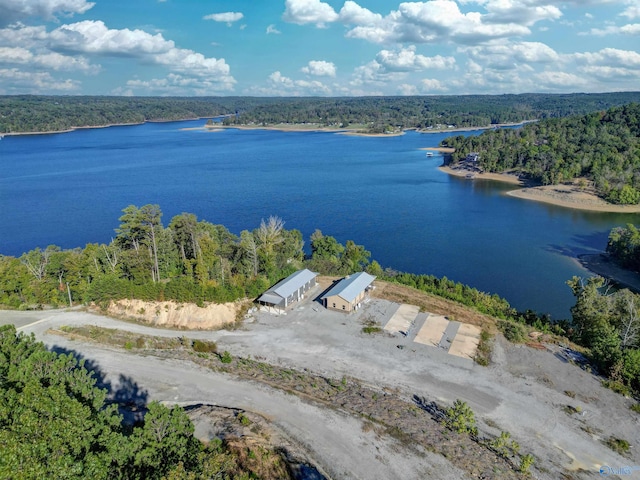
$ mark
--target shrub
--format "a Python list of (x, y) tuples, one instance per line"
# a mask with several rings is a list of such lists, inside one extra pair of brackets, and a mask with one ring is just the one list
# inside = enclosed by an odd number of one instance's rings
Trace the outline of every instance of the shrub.
[(517, 454), (520, 448), (518, 443), (511, 439), (510, 433), (503, 431), (499, 437), (490, 442), (490, 447), (499, 455), (507, 459), (511, 454)]
[(513, 321), (503, 320), (498, 320), (498, 327), (504, 335), (507, 340), (513, 343), (522, 343), (526, 341), (526, 330), (524, 326), (520, 324)]
[(521, 458), (521, 462), (519, 467), (519, 471), (522, 473), (528, 473), (531, 466), (533, 465), (534, 461), (534, 457), (530, 454), (526, 454)]
[(468, 433), (473, 435), (477, 435), (477, 430), (475, 416), (473, 412), (466, 402), (459, 399), (457, 399), (452, 407), (448, 408), (445, 413), (445, 425), (450, 429), (459, 433)]
[(629, 451), (630, 445), (628, 441), (615, 437), (609, 437), (605, 443), (606, 445), (614, 451), (622, 455), (626, 454)]
[(237, 416), (238, 421), (244, 426), (248, 426), (251, 425), (252, 422), (251, 421), (244, 413), (240, 412)]
[(220, 357), (220, 361), (225, 364), (227, 364), (231, 363), (233, 359), (231, 355), (226, 349)]
[(217, 345), (214, 341), (200, 340), (194, 340), (192, 343), (192, 348), (195, 352), (206, 353), (217, 353)]

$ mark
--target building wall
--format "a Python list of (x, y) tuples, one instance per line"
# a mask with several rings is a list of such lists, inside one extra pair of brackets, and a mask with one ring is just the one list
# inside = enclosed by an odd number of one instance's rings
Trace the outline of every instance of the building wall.
[(352, 304), (337, 295), (325, 298), (325, 307), (328, 309), (346, 312), (352, 312)]

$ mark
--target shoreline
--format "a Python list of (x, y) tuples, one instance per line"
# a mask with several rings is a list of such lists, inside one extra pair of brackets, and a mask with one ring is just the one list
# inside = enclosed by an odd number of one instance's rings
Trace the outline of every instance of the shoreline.
[(116, 123), (101, 125), (80, 126), (76, 126), (63, 130), (42, 131), (28, 132), (16, 132), (0, 133), (0, 138), (7, 136), (17, 136), (40, 135), (60, 134), (69, 133), (79, 130), (90, 129), (99, 129), (115, 127), (137, 126), (149, 123), (166, 123), (198, 120), (206, 118), (213, 118), (211, 117), (196, 117), (194, 118), (190, 118), (174, 120), (147, 120), (140, 122)]
[(613, 282), (636, 293), (640, 293), (640, 274), (623, 268), (614, 263), (610, 256), (605, 253), (599, 253), (597, 254), (582, 254), (577, 256), (577, 261), (580, 265), (596, 275), (600, 276)]
[(583, 189), (574, 184), (568, 184), (537, 186), (528, 185), (525, 180), (514, 174), (504, 173), (482, 173), (462, 168), (456, 169), (446, 166), (439, 166), (439, 170), (447, 174), (472, 180), (492, 180), (519, 186), (521, 188), (505, 192), (506, 195), (517, 198), (571, 209), (594, 212), (617, 213), (640, 213), (640, 205), (617, 205), (608, 203), (587, 189)]
[[(354, 129), (345, 128), (313, 126), (307, 127), (302, 124), (292, 124), (288, 125), (280, 124), (263, 126), (253, 125), (220, 125), (193, 127), (183, 130), (212, 130), (232, 128), (243, 130), (253, 130), (257, 129), (287, 132), (315, 132), (338, 133), (348, 135), (370, 137), (394, 137), (404, 135), (406, 131), (415, 131), (422, 134), (471, 131), (522, 125), (533, 122), (538, 120), (527, 120), (516, 123), (497, 124), (485, 126), (421, 130), (414, 127), (403, 129), (399, 132), (389, 133), (373, 133), (359, 132)], [(203, 119), (216, 118), (221, 116), (201, 117), (167, 120), (146, 120), (141, 122), (121, 123), (116, 123), (101, 125), (94, 125), (76, 126), (62, 130), (23, 132), (14, 132), (0, 133), (0, 138), (7, 136), (36, 135), (62, 134), (84, 129), (97, 129), (124, 126), (131, 126), (142, 125), (146, 123), (165, 123), (198, 120)], [(429, 147), (428, 149), (435, 150), (439, 147)]]

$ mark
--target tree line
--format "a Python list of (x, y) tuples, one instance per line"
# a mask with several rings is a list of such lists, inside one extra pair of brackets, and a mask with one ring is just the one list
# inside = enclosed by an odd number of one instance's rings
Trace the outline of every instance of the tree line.
[(38, 247), (18, 257), (0, 256), (0, 305), (12, 308), (35, 308), (46, 305), (62, 306), (75, 303), (106, 302), (117, 299), (134, 298), (152, 301), (171, 300), (201, 304), (205, 302), (224, 303), (247, 297), (255, 298), (275, 282), (305, 266), (321, 273), (336, 275), (348, 274), (368, 268), (375, 273), (382, 270), (377, 262), (370, 262), (370, 251), (350, 240), (344, 245), (317, 230), (311, 237), (311, 255), (305, 255), (303, 234), (295, 229), (287, 230), (282, 219), (275, 217), (263, 220), (257, 228), (234, 235), (226, 227), (201, 220), (191, 213), (183, 213), (173, 217), (167, 227), (163, 225), (161, 208), (157, 205), (148, 204), (140, 207), (130, 205), (123, 209), (116, 235), (109, 244), (89, 243), (85, 247), (65, 250), (52, 245), (43, 249)]
[(631, 92), (616, 94), (576, 94), (562, 95), (540, 94), (501, 95), (428, 96), (333, 98), (288, 98), (266, 105), (257, 105), (225, 120), (230, 125), (270, 125), (280, 123), (295, 124), (310, 123), (331, 127), (342, 127), (357, 126), (370, 133), (383, 133), (390, 130), (412, 128), (422, 129), (454, 127), (481, 127), (503, 123), (515, 123), (533, 119), (559, 117), (590, 112), (613, 106), (640, 100), (640, 92)]
[(360, 97), (319, 98), (315, 97), (125, 97), (85, 96), (0, 96), (0, 133), (63, 131), (74, 127), (175, 120), (226, 115), (225, 123), (243, 125), (303, 124), (308, 123), (339, 128), (356, 126), (372, 133), (405, 128), (428, 129), (451, 125), (458, 127), (482, 127), (494, 124), (520, 122), (525, 120), (564, 117), (568, 115), (584, 114), (640, 100), (640, 91), (591, 94), (561, 94), (479, 95), (453, 96)]
[(640, 103), (631, 103), (626, 105), (613, 107), (605, 111), (554, 119), (547, 119), (525, 125), (519, 129), (503, 129), (487, 131), (478, 136), (468, 137), (458, 136), (445, 139), (441, 144), (456, 148), (450, 159), (451, 164), (460, 163), (471, 152), (479, 153), (477, 164), (482, 170), (490, 172), (515, 172), (543, 184), (556, 184), (582, 178), (586, 187), (588, 181), (592, 183), (597, 193), (608, 201), (618, 204), (636, 204), (640, 202)]

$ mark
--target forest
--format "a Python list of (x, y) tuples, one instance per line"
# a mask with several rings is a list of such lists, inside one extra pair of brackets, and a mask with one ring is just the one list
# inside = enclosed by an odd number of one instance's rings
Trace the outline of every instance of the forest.
[(467, 153), (478, 152), (477, 167), (487, 172), (515, 172), (543, 185), (554, 184), (581, 179), (585, 188), (590, 182), (599, 196), (614, 204), (638, 204), (640, 200), (640, 103), (631, 103), (602, 111), (560, 118), (546, 119), (527, 124), (519, 129), (501, 129), (487, 131), (478, 136), (470, 137), (457, 136), (445, 139), (442, 144), (457, 149), (451, 156), (450, 163), (455, 164), (466, 159)]
[(377, 133), (404, 128), (425, 129), (452, 126), (462, 127), (521, 122), (525, 120), (562, 117), (593, 112), (633, 102), (640, 102), (640, 91), (591, 94), (536, 94), (500, 95), (381, 97), (341, 97), (335, 98), (307, 97), (130, 97), (95, 96), (0, 96), (0, 133), (64, 131), (76, 127), (178, 120), (226, 115), (224, 122), (228, 125), (312, 124), (337, 128), (355, 126), (369, 133)]
[[(278, 452), (258, 447), (246, 447), (241, 450), (221, 440), (214, 440), (205, 445), (194, 436), (194, 426), (184, 410), (177, 406), (169, 408), (155, 401), (145, 405), (146, 395), (143, 390), (138, 399), (145, 414), (133, 424), (124, 421), (117, 404), (119, 396), (126, 398), (130, 391), (111, 391), (97, 365), (77, 358), (73, 352), (50, 352), (42, 342), (36, 342), (33, 336), (17, 334), (14, 325), (0, 327), (0, 479), (73, 479), (112, 480), (209, 479), (246, 480), (264, 475), (273, 478), (291, 478), (285, 463)], [(122, 376), (128, 389), (140, 388), (129, 378)]]

